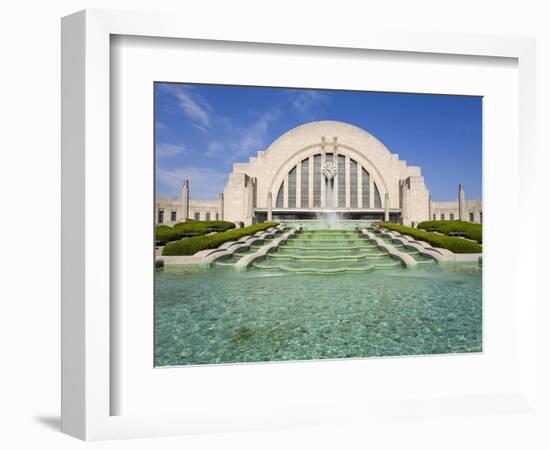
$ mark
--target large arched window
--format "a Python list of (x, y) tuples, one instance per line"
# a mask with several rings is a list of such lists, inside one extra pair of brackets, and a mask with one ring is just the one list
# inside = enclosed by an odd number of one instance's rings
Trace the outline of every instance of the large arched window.
[[(325, 163), (331, 161), (338, 165), (334, 180), (337, 191), (335, 207), (341, 209), (348, 207), (353, 209), (359, 207), (359, 192), (361, 192), (361, 200), (362, 208), (367, 209), (375, 208), (379, 210), (382, 206), (380, 191), (367, 169), (353, 159), (347, 158), (345, 154), (326, 153), (324, 157)], [(280, 209), (285, 207), (292, 208), (320, 208), (323, 204), (327, 205), (327, 201), (323, 202), (321, 197), (322, 185), (326, 180), (322, 173), (322, 155), (318, 153), (302, 160), (288, 172), (286, 179), (289, 187), (285, 189), (285, 181), (280, 184), (277, 195), (275, 207)], [(310, 190), (312, 191), (313, 203), (310, 203)], [(325, 188), (325, 196), (329, 190)]]

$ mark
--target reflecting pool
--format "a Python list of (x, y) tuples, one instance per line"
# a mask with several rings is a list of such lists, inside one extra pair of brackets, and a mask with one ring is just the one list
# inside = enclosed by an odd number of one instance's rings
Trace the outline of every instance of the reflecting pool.
[[(311, 236), (311, 232), (302, 234), (302, 240), (289, 241), (289, 245), (244, 272), (230, 267), (167, 266), (156, 272), (155, 326), (156, 362), (159, 366), (384, 356), (482, 352), (482, 268), (476, 264), (419, 264), (417, 269), (407, 269), (369, 246), (366, 242), (355, 242), (356, 236), (349, 235), (349, 243), (341, 243), (342, 236)], [(378, 267), (365, 271), (331, 272), (330, 267), (364, 267), (378, 262)], [(352, 258), (327, 259), (327, 248), (347, 246), (346, 250), (328, 256), (348, 256)], [(302, 267), (320, 267), (332, 273), (310, 273)]]

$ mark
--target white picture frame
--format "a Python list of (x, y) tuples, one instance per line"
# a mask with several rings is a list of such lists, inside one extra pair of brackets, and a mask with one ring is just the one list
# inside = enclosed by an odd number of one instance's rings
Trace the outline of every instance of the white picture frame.
[[(62, 107), (62, 172), (62, 226), (62, 431), (85, 440), (140, 437), (332, 423), (350, 420), (375, 420), (380, 416), (392, 416), (390, 403), (376, 401), (371, 404), (346, 402), (331, 406), (330, 412), (312, 403), (299, 408), (275, 407), (270, 411), (235, 411), (235, 405), (222, 404), (217, 412), (112, 415), (111, 399), (116, 386), (111, 379), (112, 349), (110, 336), (114, 334), (110, 297), (113, 290), (110, 268), (112, 255), (110, 198), (112, 184), (117, 175), (111, 171), (110, 89), (111, 36), (138, 36), (264, 44), (279, 44), (343, 49), (358, 49), (419, 54), (438, 54), (512, 58), (518, 61), (519, 91), (519, 182), (513, 198), (523, 199), (517, 210), (526, 221), (535, 221), (535, 197), (531, 174), (535, 172), (535, 44), (533, 39), (426, 33), (428, 34), (351, 30), (326, 35), (321, 28), (316, 31), (286, 30), (270, 33), (251, 24), (249, 28), (217, 27), (214, 31), (170, 15), (87, 10), (65, 17), (62, 23)], [(481, 394), (460, 399), (446, 398), (429, 398), (409, 405), (405, 417), (421, 409), (439, 411), (444, 415), (456, 410), (463, 414), (494, 414), (504, 407), (519, 413), (536, 412), (539, 407), (536, 403), (536, 283), (534, 267), (519, 264), (517, 277), (522, 287), (522, 301), (518, 305), (518, 351), (521, 364), (515, 390), (485, 397)], [(518, 259), (536, 261), (536, 244), (534, 240), (518, 248)], [(319, 370), (313, 365), (307, 369), (297, 366), (295, 370)]]

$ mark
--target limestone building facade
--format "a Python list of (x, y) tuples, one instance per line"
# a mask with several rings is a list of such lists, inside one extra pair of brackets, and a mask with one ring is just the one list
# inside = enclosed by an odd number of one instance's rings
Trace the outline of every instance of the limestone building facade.
[(464, 188), (460, 185), (456, 201), (433, 203), (419, 166), (409, 165), (396, 154), (392, 154), (380, 141), (366, 131), (353, 125), (335, 121), (317, 121), (298, 126), (279, 137), (269, 147), (243, 163), (235, 163), (224, 190), (217, 199), (208, 201), (193, 200), (190, 196), (192, 189), (187, 180), (183, 180), (181, 198), (156, 198), (156, 223), (171, 224), (186, 220), (226, 220), (247, 225), (268, 220), (297, 220), (316, 219), (331, 211), (343, 219), (372, 220), (386, 220), (413, 226), (425, 220), (462, 220), (474, 222), (482, 222), (482, 200), (465, 200)]

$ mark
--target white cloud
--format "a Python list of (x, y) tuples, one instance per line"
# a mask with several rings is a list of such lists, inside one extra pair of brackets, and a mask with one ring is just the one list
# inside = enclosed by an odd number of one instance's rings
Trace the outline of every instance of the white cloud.
[(181, 187), (184, 179), (188, 179), (190, 184), (190, 197), (194, 199), (208, 199), (212, 200), (217, 199), (219, 195), (224, 189), (227, 177), (226, 173), (213, 169), (198, 167), (189, 167), (185, 168), (168, 169), (157, 168), (157, 179), (159, 194), (162, 196), (168, 196), (179, 197), (181, 194)]
[(217, 141), (213, 141), (208, 144), (206, 155), (209, 157), (214, 157), (222, 155), (226, 149), (224, 145), (221, 142)]
[(184, 112), (188, 117), (199, 125), (207, 128), (210, 124), (210, 116), (205, 107), (201, 104), (188, 93), (181, 89), (175, 92), (175, 94), (178, 100), (180, 106)]
[(205, 134), (208, 133), (208, 128), (205, 127), (197, 123), (192, 123), (191, 125), (195, 128), (201, 132)]
[(182, 144), (162, 143), (158, 143), (156, 146), (157, 156), (164, 157), (171, 157), (180, 156), (188, 152), (187, 151), (186, 147)]
[(174, 85), (164, 85), (163, 89), (174, 96), (178, 105), (188, 119), (189, 118), (193, 123), (193, 125), (202, 131), (206, 131), (210, 126), (212, 120), (211, 115), (212, 108), (208, 102), (201, 96), (192, 90), (192, 88), (188, 86)]
[(292, 106), (299, 112), (303, 114), (308, 114), (317, 108), (327, 105), (330, 101), (330, 94), (311, 90), (307, 90), (305, 91), (301, 91), (296, 94), (292, 91), (290, 91), (294, 96), (292, 102)]
[(267, 144), (266, 141), (268, 129), (270, 124), (279, 118), (280, 114), (279, 110), (273, 110), (265, 113), (260, 116), (259, 119), (250, 126), (240, 131), (235, 150), (236, 150), (236, 156), (251, 152), (252, 151), (258, 151), (264, 149)]

